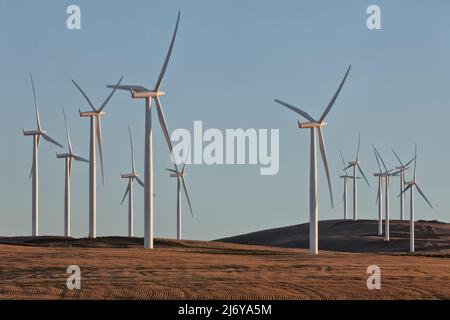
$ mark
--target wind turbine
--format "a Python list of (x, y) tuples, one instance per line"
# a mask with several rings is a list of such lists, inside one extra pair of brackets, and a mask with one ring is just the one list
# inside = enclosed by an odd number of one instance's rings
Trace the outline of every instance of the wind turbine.
[(374, 176), (378, 178), (378, 185), (377, 198), (376, 202), (378, 203), (378, 235), (382, 236), (383, 234), (383, 179), (385, 179), (389, 174), (392, 170), (390, 171), (383, 171), (380, 163), (380, 159), (378, 151), (375, 147), (376, 146), (372, 145), (374, 153), (377, 163), (379, 169), (379, 173), (374, 173)]
[(70, 225), (71, 217), (71, 189), (70, 180), (72, 168), (73, 160), (89, 163), (89, 161), (79, 156), (73, 152), (67, 121), (65, 111), (62, 105), (62, 109), (65, 125), (66, 131), (67, 141), (69, 152), (64, 154), (57, 154), (57, 158), (61, 159), (65, 159), (65, 202), (64, 207), (65, 211), (64, 220), (64, 230), (65, 237), (71, 237), (71, 223)]
[(417, 154), (417, 144), (415, 147), (414, 167), (413, 180), (411, 181), (405, 182), (406, 188), (402, 192), (403, 195), (407, 190), (410, 190), (410, 253), (415, 251), (414, 243), (415, 239), (414, 226), (414, 213), (415, 215), (414, 206), (414, 188), (416, 188), (419, 193), (431, 208), (433, 209), (432, 205), (423, 192), (419, 186), (416, 177)]
[[(358, 142), (357, 152), (356, 156), (356, 160), (348, 162), (349, 165), (345, 168), (345, 170), (351, 168), (352, 168), (353, 172), (353, 176), (356, 177), (357, 172), (355, 171), (358, 169), (364, 179), (369, 187), (370, 187), (370, 185), (360, 165), (359, 156), (361, 137), (361, 133), (359, 133)], [(353, 220), (357, 222), (357, 179), (353, 179)]]
[[(382, 174), (385, 179), (385, 236), (384, 241), (390, 241), (390, 179), (392, 176), (396, 176), (400, 173), (398, 172), (400, 171), (392, 172), (394, 170), (388, 170), (386, 165), (383, 159), (377, 150), (374, 147), (374, 150), (376, 154), (381, 162), (385, 171)], [(380, 196), (381, 198), (381, 194), (380, 192)]]
[[(158, 115), (159, 122), (172, 157), (172, 145), (161, 103), (159, 97), (165, 94), (160, 88), (167, 68), (174, 44), (178, 28), (180, 17), (180, 11), (178, 15), (175, 28), (170, 45), (169, 49), (166, 56), (160, 73), (153, 90), (148, 89), (144, 87), (135, 85), (108, 85), (108, 88), (111, 88), (129, 91), (133, 99), (145, 99), (145, 139), (144, 182), (145, 186), (144, 195), (144, 248), (153, 248), (153, 228), (154, 207), (153, 192), (154, 187), (153, 180), (153, 146), (152, 137), (153, 133), (152, 126), (152, 114), (151, 103), (154, 99)], [(175, 170), (178, 171), (176, 164), (174, 164)]]
[[(96, 137), (97, 139), (100, 158), (102, 182), (104, 184), (103, 154), (102, 149), (102, 140), (101, 117), (105, 115), (104, 109), (116, 90), (117, 89), (112, 90), (111, 92), (104, 102), (97, 108), (86, 94), (76, 82), (72, 80), (73, 84), (76, 86), (90, 106), (92, 110), (84, 112), (79, 111), (80, 117), (86, 117), (90, 118), (90, 143), (89, 164), (90, 162), (89, 171), (89, 238), (96, 238)], [(117, 85), (119, 85), (123, 78), (122, 75)]]
[(416, 158), (412, 158), (408, 163), (404, 164), (403, 163), (398, 155), (395, 151), (395, 150), (391, 149), (401, 166), (397, 166), (396, 169), (399, 170), (400, 174), (400, 220), (403, 221), (404, 219), (404, 195), (402, 191), (404, 190), (405, 177), (405, 173), (408, 168), (409, 170), (409, 166), (415, 159)]
[(316, 133), (318, 131), (320, 151), (326, 174), (332, 207), (334, 207), (331, 183), (323, 135), (322, 128), (326, 126), (325, 117), (327, 116), (335, 102), (343, 86), (352, 66), (349, 66), (336, 92), (321, 116), (317, 121), (304, 111), (287, 103), (276, 99), (275, 102), (276, 102), (299, 114), (304, 118), (308, 120), (308, 122), (302, 122), (298, 121), (299, 128), (310, 129), (310, 228), (309, 232), (310, 238), (310, 254), (314, 255), (318, 254), (318, 215), (317, 168), (316, 145)]
[(129, 126), (129, 133), (131, 152), (131, 173), (121, 174), (122, 179), (128, 179), (128, 183), (127, 188), (121, 202), (122, 205), (128, 193), (128, 237), (134, 237), (133, 226), (133, 188), (133, 184), (135, 179), (138, 183), (138, 184), (144, 187), (144, 183), (139, 177), (136, 172), (135, 165), (133, 145), (131, 130)]
[[(347, 203), (348, 183), (348, 179), (354, 179), (355, 177), (348, 175), (347, 169), (344, 167), (346, 167), (344, 158), (341, 150), (340, 149), (340, 154), (344, 169), (345, 174), (340, 176), (341, 179), (343, 179), (344, 185), (343, 199), (344, 203), (344, 220), (347, 220)], [(357, 177), (355, 178), (359, 179), (361, 178)]]
[(32, 178), (32, 236), (39, 236), (39, 224), (38, 226), (39, 214), (39, 160), (38, 149), (40, 142), (41, 137), (45, 140), (62, 148), (63, 146), (46, 134), (48, 133), (42, 129), (40, 119), (35, 88), (33, 78), (30, 72), (30, 77), (33, 93), (35, 110), (37, 129), (29, 131), (23, 131), (24, 136), (33, 136), (33, 159), (32, 168), (30, 174), (30, 178)]
[(170, 172), (170, 176), (176, 178), (177, 178), (177, 239), (180, 240), (182, 239), (182, 223), (181, 202), (181, 184), (182, 184), (184, 192), (186, 196), (188, 203), (190, 211), (192, 217), (194, 217), (192, 208), (190, 200), (185, 181), (184, 176), (186, 175), (185, 170), (186, 162), (187, 158), (184, 162), (183, 166), (181, 171), (170, 169), (165, 169)]

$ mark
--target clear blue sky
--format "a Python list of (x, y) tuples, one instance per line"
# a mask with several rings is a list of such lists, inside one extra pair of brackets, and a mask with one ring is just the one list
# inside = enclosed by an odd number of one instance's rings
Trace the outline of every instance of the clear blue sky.
[[(361, 164), (370, 178), (373, 187), (360, 186), (360, 217), (374, 219), (378, 213), (375, 205), (376, 181), (371, 175), (377, 168), (370, 145), (374, 143), (390, 165), (396, 164), (389, 148), (395, 147), (404, 159), (411, 157), (415, 141), (419, 147), (418, 178), (436, 208), (432, 211), (417, 197), (417, 218), (450, 221), (449, 171), (444, 169), (450, 162), (446, 124), (450, 115), (450, 18), (450, 3), (446, 1), (263, 1), (44, 1), (0, 0), (0, 179), (0, 235), (28, 235), (31, 231), (31, 182), (28, 176), (31, 163), (32, 140), (22, 135), (21, 129), (34, 129), (32, 94), (28, 73), (33, 72), (37, 86), (42, 122), (50, 135), (65, 143), (60, 103), (65, 105), (76, 152), (88, 157), (88, 120), (79, 118), (77, 109), (86, 109), (87, 105), (69, 80), (76, 79), (99, 104), (108, 93), (106, 84), (113, 83), (124, 73), (126, 82), (152, 86), (159, 72), (171, 35), (178, 10), (182, 11), (179, 34), (163, 87), (167, 94), (163, 100), (169, 128), (193, 128), (193, 120), (202, 120), (205, 128), (280, 128), (280, 172), (274, 176), (260, 176), (257, 166), (190, 166), (187, 180), (196, 216), (194, 220), (189, 217), (184, 199), (184, 234), (187, 239), (208, 239), (308, 221), (309, 133), (296, 127), (296, 115), (272, 102), (277, 98), (296, 104), (315, 116), (320, 114), (334, 92), (348, 65), (354, 65), (349, 78), (329, 117), (325, 133), (336, 201), (335, 209), (330, 208), (323, 169), (319, 167), (320, 219), (342, 218), (339, 148), (347, 158), (354, 157), (358, 130), (362, 131)], [(142, 100), (130, 100), (129, 94), (118, 92), (107, 107), (103, 123), (106, 183), (98, 186), (98, 235), (127, 235), (127, 208), (119, 203), (126, 186), (119, 174), (129, 168), (128, 124), (133, 128), (138, 169), (143, 174), (143, 155), (144, 109)], [(40, 150), (41, 209), (40, 230), (42, 234), (63, 234), (64, 162), (55, 158), (56, 147), (42, 142)], [(156, 204), (155, 231), (158, 237), (175, 237), (176, 182), (162, 170), (171, 164), (161, 131), (157, 127), (154, 139)], [(87, 236), (88, 208), (88, 164), (75, 163), (72, 182), (73, 212), (72, 228), (75, 236)], [(80, 5), (82, 12), (82, 30), (72, 32), (66, 28), (66, 7), (71, 4)], [(366, 7), (377, 3), (382, 9), (382, 30), (369, 31), (366, 26)], [(143, 235), (143, 192), (136, 187), (135, 228), (138, 235)], [(398, 180), (393, 180), (392, 217), (398, 217)]]

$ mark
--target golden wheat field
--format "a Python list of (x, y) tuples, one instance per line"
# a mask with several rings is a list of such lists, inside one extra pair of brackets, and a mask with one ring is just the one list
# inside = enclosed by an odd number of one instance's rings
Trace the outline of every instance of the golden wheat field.
[[(155, 250), (143, 250), (140, 243), (130, 244), (118, 239), (95, 239), (94, 247), (76, 246), (69, 247), (62, 242), (43, 241), (39, 244), (0, 244), (0, 299), (7, 299), (450, 299), (450, 261), (447, 255), (427, 256), (416, 255), (363, 253), (349, 253), (321, 251), (319, 256), (310, 257), (307, 250), (243, 245), (215, 242), (157, 240)], [(65, 284), (69, 275), (65, 271), (69, 265), (78, 265), (81, 270), (81, 290), (68, 290)], [(368, 290), (366, 283), (368, 277), (367, 266), (376, 264), (381, 268), (381, 290)]]

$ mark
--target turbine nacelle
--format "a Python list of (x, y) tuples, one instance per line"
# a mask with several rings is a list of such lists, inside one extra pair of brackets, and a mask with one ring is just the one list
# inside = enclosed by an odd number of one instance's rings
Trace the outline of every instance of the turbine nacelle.
[(166, 95), (165, 94), (165, 92), (161, 91), (156, 91), (153, 90), (149, 91), (139, 91), (135, 92), (131, 91), (131, 94), (132, 98), (155, 98)]
[(101, 111), (88, 111), (84, 112), (80, 111), (79, 112), (80, 117), (97, 117), (105, 115), (105, 112)]
[(46, 134), (47, 132), (43, 130), (33, 130), (27, 131), (23, 130), (24, 137), (25, 136), (32, 136)]
[(183, 172), (178, 172), (176, 173), (172, 173), (171, 172), (170, 177), (177, 177), (177, 178), (186, 176), (187, 174)]
[(137, 178), (138, 176), (137, 174), (133, 173), (128, 173), (126, 174), (121, 174), (121, 177), (124, 179), (128, 179)]
[(64, 154), (56, 154), (57, 158), (71, 158), (75, 156), (75, 155), (70, 153), (66, 153)]
[[(347, 179), (354, 179), (354, 176), (345, 175), (341, 175), (343, 176), (340, 176), (340, 178)], [(356, 179), (361, 179), (361, 177), (356, 177)]]
[(325, 122), (302, 122), (298, 121), (298, 127), (301, 128), (305, 128), (303, 129), (310, 128), (321, 128), (326, 126), (328, 124)]

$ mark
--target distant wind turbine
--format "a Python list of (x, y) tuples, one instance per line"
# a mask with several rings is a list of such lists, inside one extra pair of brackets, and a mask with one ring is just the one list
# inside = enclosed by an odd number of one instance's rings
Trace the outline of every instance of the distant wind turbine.
[[(347, 197), (348, 191), (348, 179), (354, 179), (355, 177), (348, 175), (347, 169), (345, 168), (346, 166), (344, 158), (341, 150), (340, 149), (340, 154), (343, 165), (344, 170), (345, 174), (340, 176), (341, 179), (343, 179), (344, 185), (343, 197), (344, 207), (344, 220), (347, 220), (347, 207), (348, 209), (347, 203), (348, 195)], [(359, 179), (361, 178), (357, 177), (355, 178)]]
[[(108, 88), (111, 88), (130, 91), (132, 98), (138, 99), (145, 99), (146, 104), (145, 113), (145, 142), (144, 181), (145, 185), (144, 189), (144, 248), (153, 248), (154, 228), (153, 222), (154, 214), (154, 208), (153, 191), (154, 187), (153, 180), (153, 139), (151, 103), (153, 99), (156, 104), (159, 122), (172, 157), (172, 145), (163, 110), (159, 97), (165, 94), (160, 88), (169, 62), (176, 37), (180, 18), (180, 13), (179, 11), (175, 28), (170, 45), (169, 49), (166, 56), (160, 73), (153, 90), (148, 89), (144, 87), (135, 85), (108, 85)], [(175, 170), (178, 171), (177, 165), (174, 164)]]
[(73, 152), (66, 116), (63, 106), (62, 105), (62, 109), (65, 125), (67, 138), (68, 150), (70, 152), (63, 154), (57, 154), (57, 158), (65, 159), (65, 194), (64, 213), (65, 211), (64, 220), (64, 232), (66, 238), (71, 236), (71, 189), (70, 180), (72, 168), (73, 160), (89, 163), (89, 161), (79, 156)]
[(408, 163), (404, 164), (403, 163), (398, 155), (395, 151), (395, 150), (391, 149), (401, 166), (397, 166), (396, 169), (399, 170), (400, 174), (400, 220), (403, 221), (404, 219), (404, 195), (402, 191), (404, 190), (405, 177), (405, 173), (407, 169), (409, 169), (410, 164), (416, 159), (412, 158)]
[(378, 178), (378, 185), (377, 198), (376, 202), (378, 203), (378, 235), (382, 236), (383, 234), (383, 179), (384, 179), (389, 175), (392, 170), (390, 171), (383, 171), (380, 163), (380, 159), (379, 154), (377, 150), (374, 145), (372, 145), (376, 161), (379, 169), (379, 173), (374, 173), (374, 176)]
[(131, 153), (131, 173), (123, 174), (120, 176), (124, 179), (128, 179), (128, 183), (127, 188), (121, 202), (122, 205), (126, 197), (128, 194), (128, 237), (134, 237), (133, 226), (134, 222), (133, 213), (133, 204), (134, 200), (133, 195), (133, 184), (135, 179), (138, 183), (138, 184), (144, 187), (144, 183), (139, 177), (136, 172), (135, 165), (133, 145), (131, 130), (129, 126), (129, 133)]
[(407, 190), (410, 190), (410, 252), (415, 252), (415, 242), (414, 221), (415, 220), (414, 213), (415, 215), (414, 206), (414, 188), (416, 188), (419, 193), (429, 206), (433, 209), (432, 205), (423, 192), (419, 186), (416, 177), (417, 155), (417, 144), (415, 147), (414, 167), (413, 180), (411, 181), (405, 182), (406, 188), (402, 192), (403, 195)]
[[(89, 161), (90, 165), (89, 170), (89, 238), (96, 238), (96, 137), (97, 139), (100, 158), (102, 182), (104, 185), (104, 172), (103, 161), (102, 140), (101, 117), (105, 115), (104, 109), (116, 90), (117, 89), (112, 90), (111, 92), (104, 102), (98, 108), (92, 103), (90, 99), (77, 83), (72, 79), (73, 84), (76, 86), (90, 106), (92, 110), (84, 112), (79, 111), (80, 117), (90, 117), (90, 146)], [(117, 85), (119, 85), (123, 78), (122, 75)]]
[(33, 136), (33, 159), (32, 168), (30, 173), (30, 177), (32, 177), (32, 236), (39, 236), (39, 167), (39, 162), (38, 149), (40, 142), (41, 137), (45, 140), (62, 148), (63, 146), (55, 140), (48, 136), (46, 131), (42, 130), (40, 119), (36, 94), (35, 87), (32, 75), (30, 72), (30, 77), (33, 93), (35, 110), (37, 129), (29, 131), (23, 131), (24, 136)]
[[(357, 175), (357, 169), (359, 171), (369, 187), (370, 187), (370, 185), (361, 167), (359, 159), (360, 146), (361, 138), (361, 133), (359, 133), (358, 142), (358, 144), (356, 156), (356, 160), (348, 162), (349, 165), (345, 168), (345, 170), (351, 168), (352, 168), (353, 172), (353, 176), (356, 177)], [(353, 179), (353, 221), (357, 221), (358, 217), (357, 215), (358, 211), (357, 202), (357, 179)]]
[(177, 171), (172, 169), (165, 169), (170, 172), (170, 176), (177, 178), (177, 239), (180, 240), (182, 239), (182, 219), (181, 198), (181, 185), (182, 185), (189, 206), (190, 212), (192, 217), (194, 217), (192, 208), (190, 200), (185, 181), (184, 176), (186, 175), (185, 170), (187, 155), (185, 160), (181, 171)]
[(280, 100), (274, 100), (278, 103), (302, 116), (304, 118), (308, 120), (308, 122), (302, 122), (298, 121), (299, 128), (310, 129), (310, 230), (309, 234), (310, 238), (310, 254), (314, 255), (318, 254), (318, 206), (317, 175), (316, 139), (316, 132), (318, 132), (320, 150), (322, 159), (324, 166), (327, 179), (330, 197), (332, 207), (334, 207), (331, 182), (325, 146), (322, 129), (327, 125), (325, 119), (335, 102), (346, 80), (352, 66), (349, 66), (336, 92), (321, 116), (319, 120), (316, 120), (304, 111)]
[[(389, 170), (387, 168), (386, 164), (380, 154), (376, 149), (374, 149), (376, 154), (381, 162), (385, 171), (384, 171), (383, 175), (385, 180), (385, 236), (384, 240), (386, 241), (390, 241), (390, 179), (392, 176), (396, 176), (400, 173), (397, 171), (393, 172), (393, 169)], [(380, 195), (381, 197), (381, 192)]]

